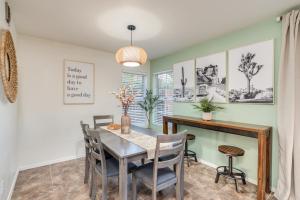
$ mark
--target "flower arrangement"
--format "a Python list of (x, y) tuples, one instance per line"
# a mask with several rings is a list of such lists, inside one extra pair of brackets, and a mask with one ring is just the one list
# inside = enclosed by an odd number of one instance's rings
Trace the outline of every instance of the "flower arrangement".
[(136, 95), (133, 91), (132, 86), (122, 85), (117, 92), (113, 92), (113, 93), (115, 96), (121, 103), (124, 113), (124, 115), (127, 115), (129, 107), (134, 101)]

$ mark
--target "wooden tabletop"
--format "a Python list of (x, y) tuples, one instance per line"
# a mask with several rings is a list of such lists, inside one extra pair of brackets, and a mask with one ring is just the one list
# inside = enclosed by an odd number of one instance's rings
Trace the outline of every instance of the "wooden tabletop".
[[(101, 128), (100, 138), (101, 136), (101, 141), (105, 149), (107, 150), (116, 157), (119, 158), (131, 157), (134, 156), (147, 153), (146, 149), (145, 149), (114, 134), (106, 130), (102, 129)], [(155, 136), (162, 133), (157, 132), (152, 129), (148, 129), (135, 126), (132, 126), (132, 129), (138, 132), (153, 136)]]
[(252, 124), (236, 122), (217, 120), (206, 121), (199, 118), (186, 116), (174, 115), (169, 115), (163, 117), (165, 121), (176, 123), (184, 125), (196, 126), (201, 128), (201, 126), (205, 128), (218, 131), (222, 131), (232, 133), (234, 133), (251, 137), (257, 137), (257, 133), (260, 132), (266, 134), (268, 134), (272, 131), (269, 131), (273, 128), (269, 126)]

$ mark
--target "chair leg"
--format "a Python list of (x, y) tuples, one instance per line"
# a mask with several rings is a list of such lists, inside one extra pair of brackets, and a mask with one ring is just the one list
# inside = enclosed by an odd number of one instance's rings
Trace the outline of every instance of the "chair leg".
[(195, 153), (194, 158), (195, 162), (197, 163), (198, 162), (196, 154)]
[(181, 200), (181, 190), (180, 186), (181, 184), (177, 182), (176, 187), (176, 200)]
[(238, 189), (238, 185), (237, 180), (238, 179), (234, 178), (235, 183), (236, 191), (239, 192)]
[(242, 174), (242, 179), (243, 185), (246, 185), (245, 174)]
[(132, 175), (132, 194), (133, 200), (136, 200), (137, 198), (137, 179), (134, 173)]
[(96, 195), (97, 185), (95, 174), (96, 176), (95, 171), (93, 167), (92, 172), (91, 180), (90, 191), (90, 195), (92, 200), (95, 200), (96, 199)]
[(218, 172), (215, 179), (215, 183), (218, 183), (220, 175)]
[(90, 162), (88, 152), (86, 152), (85, 161), (85, 173), (84, 180), (84, 184), (87, 184), (89, 179), (89, 174)]
[(190, 166), (190, 158), (191, 157), (187, 156), (187, 162), (189, 168)]
[(108, 198), (107, 193), (108, 195), (108, 182), (107, 177), (102, 175), (102, 200), (107, 200)]
[(157, 200), (157, 192), (156, 188), (153, 187), (152, 190), (152, 200)]

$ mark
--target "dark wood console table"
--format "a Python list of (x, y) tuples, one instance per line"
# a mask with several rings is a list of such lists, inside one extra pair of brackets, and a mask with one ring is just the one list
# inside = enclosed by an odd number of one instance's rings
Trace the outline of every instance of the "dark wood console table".
[(171, 116), (163, 116), (163, 132), (168, 135), (168, 122), (172, 123), (172, 132), (177, 134), (177, 125), (183, 125), (218, 131), (237, 135), (255, 138), (259, 139), (258, 140), (258, 158), (257, 195), (258, 200), (266, 200), (266, 196), (265, 193), (271, 193), (270, 186), (271, 171), (272, 137), (272, 127), (268, 126), (257, 125), (242, 123), (215, 120), (209, 121), (205, 121), (199, 118), (190, 117), (184, 116), (175, 115)]

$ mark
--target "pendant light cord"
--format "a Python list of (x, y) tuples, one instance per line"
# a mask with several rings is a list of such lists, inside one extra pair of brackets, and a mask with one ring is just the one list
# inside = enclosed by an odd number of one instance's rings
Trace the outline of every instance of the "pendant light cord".
[(132, 45), (132, 29), (131, 31), (131, 47)]
[(133, 25), (129, 25), (128, 24), (127, 29), (131, 31), (131, 38), (130, 43), (132, 47), (133, 44), (133, 38), (132, 40), (133, 36), (133, 31), (137, 28)]

